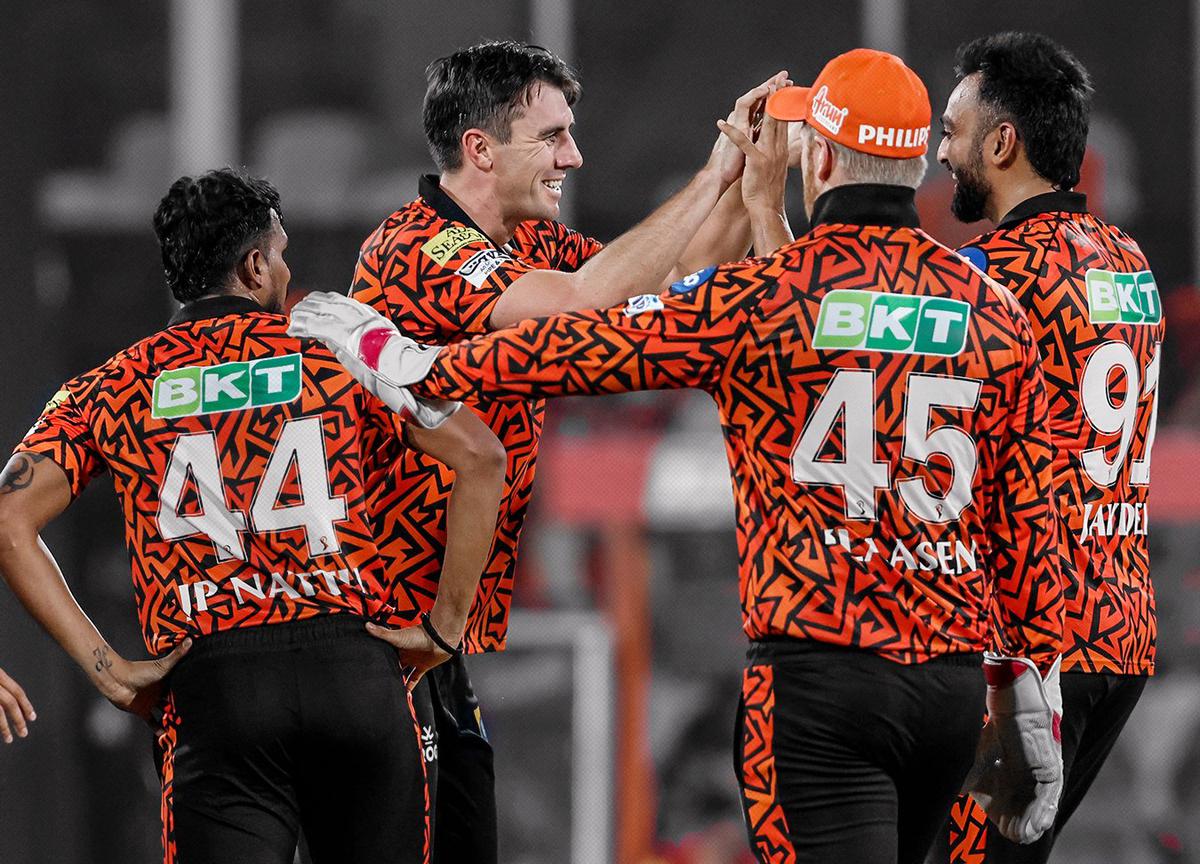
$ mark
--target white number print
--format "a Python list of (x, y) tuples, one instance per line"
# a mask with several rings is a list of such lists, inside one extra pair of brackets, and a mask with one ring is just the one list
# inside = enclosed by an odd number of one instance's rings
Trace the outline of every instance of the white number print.
[[(1103, 446), (1081, 452), (1081, 462), (1090, 479), (1099, 486), (1110, 487), (1116, 483), (1130, 450), (1136, 428), (1140, 397), (1152, 395), (1153, 401), (1143, 457), (1131, 461), (1129, 482), (1134, 485), (1149, 484), (1151, 450), (1155, 435), (1158, 409), (1158, 385), (1161, 343), (1155, 343), (1153, 356), (1146, 367), (1144, 376), (1140, 375), (1136, 358), (1130, 346), (1124, 342), (1110, 341), (1096, 348), (1089, 357), (1081, 381), (1081, 402), (1086, 419), (1097, 432), (1106, 435), (1120, 435), (1117, 452), (1113, 460), (1109, 462)], [(1113, 402), (1112, 387), (1121, 377), (1114, 379), (1113, 373), (1119, 370), (1122, 374), (1125, 385), (1125, 394), (1119, 405)]]
[[(838, 486), (843, 490), (847, 519), (869, 521), (877, 519), (876, 490), (890, 488), (890, 465), (875, 460), (875, 376), (873, 371), (841, 369), (835, 373), (804, 428), (791, 456), (792, 478), (799, 483)], [(907, 379), (903, 457), (925, 465), (934, 454), (948, 458), (954, 477), (945, 497), (930, 494), (922, 478), (912, 478), (896, 483), (905, 507), (923, 521), (941, 523), (955, 520), (972, 501), (972, 488), (977, 466), (977, 444), (965, 430), (949, 424), (930, 429), (931, 411), (935, 406), (976, 409), (981, 387), (978, 380), (910, 373)], [(817, 455), (830, 436), (840, 417), (844, 427), (844, 457), (840, 460), (817, 460)]]
[[(227, 507), (214, 432), (183, 434), (176, 440), (159, 493), (159, 509), (157, 518), (160, 536), (169, 541), (204, 534), (212, 540), (219, 560), (244, 559), (239, 533), (247, 530), (245, 514)], [(179, 515), (181, 501), (189, 476), (193, 481), (199, 500), (199, 513)]]
[[(874, 461), (874, 372), (870, 370), (839, 369), (834, 375), (809, 419), (791, 455), (792, 476), (797, 482), (843, 487), (847, 519), (873, 521), (876, 517), (876, 489), (889, 487), (889, 467), (887, 463)], [(844, 459), (836, 461), (819, 461), (816, 457), (840, 416), (844, 426)]]
[[(344, 498), (330, 495), (322, 422), (317, 416), (286, 421), (282, 429), (253, 500), (250, 512), (251, 527), (244, 512), (228, 508), (215, 438), (212, 432), (181, 435), (175, 442), (159, 495), (158, 523), (160, 535), (168, 541), (203, 534), (212, 540), (219, 560), (246, 559), (239, 533), (304, 529), (310, 555), (335, 554), (341, 549), (333, 523), (347, 519), (347, 508)], [(301, 492), (301, 503), (278, 507), (279, 498), (293, 463)], [(200, 498), (198, 513), (180, 515), (181, 498), (190, 475)]]
[(903, 456), (924, 465), (935, 454), (945, 455), (951, 463), (953, 476), (950, 488), (944, 497), (929, 494), (923, 478), (912, 478), (897, 482), (897, 488), (906, 506), (912, 513), (925, 522), (942, 523), (956, 520), (971, 502), (978, 457), (976, 442), (961, 428), (949, 425), (940, 426), (930, 432), (931, 409), (936, 406), (976, 410), (982, 383), (977, 380), (925, 375), (910, 373), (907, 380), (907, 398)]

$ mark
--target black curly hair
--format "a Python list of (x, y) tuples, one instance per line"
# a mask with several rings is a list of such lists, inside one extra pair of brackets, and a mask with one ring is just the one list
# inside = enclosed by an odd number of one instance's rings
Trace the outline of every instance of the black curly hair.
[(1092, 84), (1086, 69), (1069, 51), (1041, 33), (1005, 32), (980, 38), (960, 46), (957, 52), (956, 73), (960, 79), (979, 72), (979, 100), (988, 113), (989, 129), (1006, 120), (1014, 125), (1032, 167), (1039, 175), (1059, 189), (1068, 190), (1077, 185), (1087, 140)]
[(427, 89), (423, 105), (423, 126), (432, 157), (442, 171), (452, 171), (462, 166), (461, 137), (468, 128), (480, 128), (504, 143), (510, 140), (511, 124), (532, 96), (534, 86), (540, 82), (547, 83), (561, 90), (568, 104), (573, 106), (583, 92), (576, 72), (557, 56), (544, 48), (514, 41), (489, 41), (457, 51), (430, 64), (426, 71)]
[(229, 168), (207, 172), (197, 177), (184, 176), (175, 181), (158, 205), (153, 218), (153, 226), (159, 242), (167, 286), (178, 301), (186, 303), (206, 295), (223, 292), (234, 268), (250, 249), (262, 246), (272, 227), (271, 210), (282, 220), (279, 194), (270, 183)]

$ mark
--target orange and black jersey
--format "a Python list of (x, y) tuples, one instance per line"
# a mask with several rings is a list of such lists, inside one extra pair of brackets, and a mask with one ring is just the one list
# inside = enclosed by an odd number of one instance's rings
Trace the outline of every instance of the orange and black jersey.
[(167, 327), (63, 385), (17, 449), (49, 457), (65, 471), (74, 497), (96, 475), (108, 469), (123, 507), (137, 609), (148, 649), (157, 655), (186, 636), (302, 619), (335, 611), (368, 617), (387, 617), (383, 572), (368, 516), (363, 477), (400, 456), (401, 445), (394, 414), (355, 382), (324, 346), (288, 337), (286, 316), (267, 313), (251, 299), (230, 296), (199, 300), (182, 308)]
[(996, 597), (1007, 650), (1049, 663), (1062, 647), (1062, 583), (1052, 555), (1055, 523), (1050, 514), (1050, 456), (1045, 389), (1029, 324), (1014, 297), (918, 229), (912, 189), (862, 184), (834, 189), (817, 200), (811, 232), (771, 255), (703, 270), (659, 294), (644, 295), (612, 309), (550, 316), (444, 348), (419, 392), (466, 399), (526, 398), (696, 386), (712, 394), (720, 412), (734, 484), (744, 630), (751, 639), (787, 637), (870, 649), (901, 663), (921, 662), (943, 653), (980, 651), (989, 644), (989, 603)]
[[(435, 175), (421, 178), (420, 197), (387, 218), (363, 243), (350, 294), (395, 322), (403, 332), (430, 344), (448, 344), (488, 331), (490, 314), (503, 291), (524, 273), (537, 268), (573, 272), (602, 248), (601, 244), (550, 220), (522, 223), (506, 246), (498, 247), (440, 187)], [(378, 542), (392, 586), (398, 625), (430, 607), (436, 592), (446, 541), (446, 507), (454, 474), (439, 462), (415, 450), (408, 450), (391, 471), (371, 481)], [(508, 456), (505, 487), (494, 541), (468, 621), (463, 647), (470, 652), (501, 650), (505, 646), (518, 542), (530, 499), (544, 412), (542, 399), (522, 401), (476, 401), (469, 403), (502, 441)]]
[(1054, 449), (1054, 496), (1060, 524), (1058, 550), (1066, 588), (1064, 669), (1147, 675), (1154, 672), (1156, 620), (1149, 566), (1148, 532), (1148, 487), (1156, 418), (1161, 345), (1165, 327), (1159, 292), (1145, 257), (1132, 237), (1088, 213), (1084, 194), (1054, 192), (1027, 199), (991, 230), (959, 251), (1014, 294), (1028, 314), (1041, 354), (1049, 398), (1049, 428)]

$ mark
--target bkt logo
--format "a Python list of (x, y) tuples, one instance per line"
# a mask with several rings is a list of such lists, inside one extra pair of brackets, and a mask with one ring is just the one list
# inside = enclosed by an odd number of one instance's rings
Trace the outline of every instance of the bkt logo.
[(297, 398), (301, 390), (301, 354), (293, 354), (279, 357), (271, 357), (245, 362), (236, 362), (207, 367), (193, 366), (164, 372), (155, 379), (153, 390), (152, 413), (153, 418), (166, 419), (222, 412), (289, 402)]
[(970, 305), (963, 301), (946, 298), (847, 290), (836, 290), (828, 293), (822, 300), (813, 343), (814, 349), (863, 350), (895, 353), (955, 356), (963, 350), (971, 311)]
[(1159, 293), (1152, 273), (1148, 270), (1131, 273), (1121, 273), (1090, 268), (1085, 275), (1088, 298), (1090, 320), (1094, 323), (1158, 324), (1162, 319), (1162, 310)]

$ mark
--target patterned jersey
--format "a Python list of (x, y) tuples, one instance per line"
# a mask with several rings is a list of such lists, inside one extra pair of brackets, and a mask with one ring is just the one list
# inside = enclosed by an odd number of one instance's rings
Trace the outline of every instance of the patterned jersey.
[(1049, 663), (1062, 647), (1062, 585), (1051, 555), (1055, 524), (1050, 515), (1050, 459), (1044, 386), (1031, 329), (1014, 297), (918, 229), (911, 189), (854, 185), (833, 190), (817, 201), (813, 231), (772, 255), (702, 270), (660, 294), (645, 295), (608, 310), (551, 316), (447, 347), (419, 391), (467, 399), (609, 393), (640, 389), (698, 387), (712, 394), (719, 408), (734, 485), (744, 632), (752, 639), (787, 637), (867, 648), (900, 663), (921, 662), (941, 653), (983, 650), (987, 643), (991, 594), (998, 603), (1008, 650)]
[(1156, 617), (1149, 567), (1147, 500), (1164, 320), (1158, 291), (1144, 254), (1128, 235), (1087, 213), (1084, 195), (1057, 192), (1028, 199), (996, 227), (960, 251), (989, 275), (1010, 289), (1026, 310), (1040, 348), (1049, 398), (1049, 425), (1054, 452), (1054, 489), (1060, 524), (1058, 549), (1066, 587), (1064, 670), (1152, 675), (1155, 661)]
[[(350, 295), (376, 308), (408, 334), (431, 344), (447, 344), (486, 332), (493, 307), (504, 290), (529, 269), (549, 269), (572, 272), (602, 248), (599, 243), (552, 221), (522, 223), (508, 245), (498, 248), (438, 185), (435, 177), (423, 177), (420, 197), (387, 218), (363, 243)], [(432, 458), (410, 448), (390, 471), (371, 481), (378, 543), (386, 564), (399, 625), (430, 607), (437, 590), (446, 539), (446, 507), (454, 472)], [(469, 652), (504, 650), (518, 543), (531, 494), (544, 411), (542, 399), (522, 401), (475, 400), (469, 403), (496, 434), (508, 452), (506, 479), (494, 541), (467, 623), (463, 647)]]
[(50, 457), (65, 471), (74, 496), (103, 469), (110, 471), (123, 508), (136, 604), (147, 648), (158, 655), (186, 636), (300, 619), (333, 612), (349, 612), (366, 617), (386, 616), (383, 572), (370, 527), (363, 478), (380, 460), (397, 459), (401, 447), (393, 413), (357, 384), (324, 347), (286, 336), (287, 317), (267, 313), (248, 298), (225, 297), (198, 301), (185, 307), (172, 325), (63, 385), (17, 449)]

